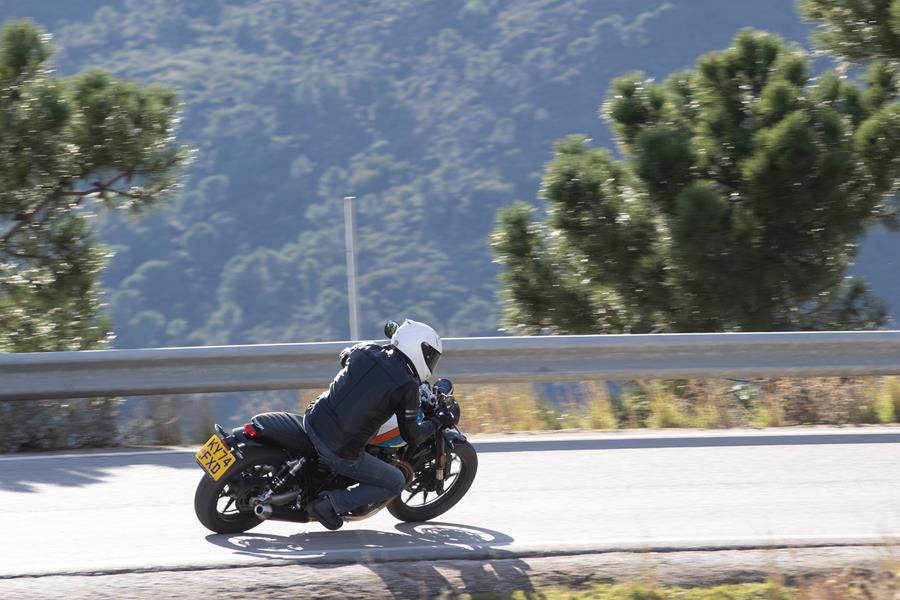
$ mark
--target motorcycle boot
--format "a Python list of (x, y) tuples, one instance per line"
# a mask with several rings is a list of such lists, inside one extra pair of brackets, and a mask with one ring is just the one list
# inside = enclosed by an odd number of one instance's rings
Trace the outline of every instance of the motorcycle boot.
[(337, 515), (329, 498), (325, 495), (321, 494), (309, 504), (307, 510), (311, 519), (318, 521), (326, 528), (333, 531), (339, 529), (343, 524), (343, 520)]

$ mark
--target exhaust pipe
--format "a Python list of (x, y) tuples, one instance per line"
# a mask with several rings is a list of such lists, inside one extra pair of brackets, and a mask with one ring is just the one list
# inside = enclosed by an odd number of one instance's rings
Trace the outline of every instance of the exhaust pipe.
[(310, 521), (308, 513), (304, 510), (297, 510), (283, 506), (274, 506), (267, 504), (262, 504), (254, 508), (254, 512), (261, 520), (284, 521), (306, 523)]
[[(301, 491), (297, 490), (276, 495), (269, 498), (267, 502), (254, 504), (253, 513), (261, 520), (267, 520), (273, 516), (274, 507), (280, 507), (288, 504), (296, 499), (300, 495)], [(284, 511), (278, 511), (280, 515)]]
[(282, 506), (287, 504), (293, 501), (300, 495), (301, 491), (297, 490), (298, 491), (293, 491), (284, 493), (270, 497), (268, 501), (271, 504), (277, 506)]
[(267, 504), (257, 504), (254, 508), (254, 514), (261, 520), (265, 520), (269, 519), (272, 515), (273, 509), (271, 505), (266, 503)]

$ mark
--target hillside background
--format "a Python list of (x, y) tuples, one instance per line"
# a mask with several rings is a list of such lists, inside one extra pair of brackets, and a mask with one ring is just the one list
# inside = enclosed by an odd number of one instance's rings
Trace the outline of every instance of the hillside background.
[[(752, 27), (773, 31), (808, 48), (809, 25), (801, 22), (790, 0), (563, 0), (373, 0), (365, 3), (343, 0), (79, 0), (7, 0), (0, 2), (0, 20), (28, 16), (52, 32), (59, 48), (55, 67), (65, 76), (96, 65), (123, 77), (179, 87), (185, 104), (180, 139), (199, 150), (177, 200), (137, 220), (118, 214), (96, 216), (97, 234), (114, 252), (103, 280), (119, 348), (135, 347), (309, 341), (348, 338), (342, 196), (356, 195), (362, 337), (379, 337), (384, 319), (408, 316), (431, 322), (445, 336), (492, 335), (498, 329), (497, 268), (486, 242), (498, 209), (517, 199), (535, 202), (543, 166), (551, 157), (552, 141), (572, 133), (586, 133), (600, 145), (612, 146), (610, 131), (597, 115), (611, 79), (636, 68), (658, 78), (694, 63), (699, 54), (727, 46), (739, 28)], [(880, 232), (867, 239), (853, 272), (869, 277), (874, 292), (900, 315), (899, 235)]]

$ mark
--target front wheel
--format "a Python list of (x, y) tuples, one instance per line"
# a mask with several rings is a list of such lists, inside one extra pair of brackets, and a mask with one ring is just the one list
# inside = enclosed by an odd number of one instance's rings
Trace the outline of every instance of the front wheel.
[(286, 455), (276, 448), (251, 446), (244, 449), (244, 458), (233, 465), (228, 473), (217, 482), (207, 475), (203, 475), (196, 489), (194, 502), (195, 512), (200, 522), (207, 528), (216, 533), (241, 533), (251, 529), (262, 522), (253, 512), (250, 499), (262, 493), (271, 482), (272, 475), (285, 463)]
[(478, 463), (476, 450), (467, 442), (456, 441), (448, 453), (449, 468), (445, 470), (445, 475), (442, 491), (435, 477), (435, 465), (433, 460), (416, 471), (413, 479), (403, 492), (386, 506), (388, 510), (396, 519), (409, 522), (421, 522), (430, 520), (442, 514), (459, 502), (469, 489), (476, 475)]

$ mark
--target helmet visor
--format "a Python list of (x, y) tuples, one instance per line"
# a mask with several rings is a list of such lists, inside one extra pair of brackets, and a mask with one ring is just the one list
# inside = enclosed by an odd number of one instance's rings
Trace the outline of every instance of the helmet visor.
[(440, 352), (426, 342), (422, 342), (421, 347), (423, 356), (428, 369), (433, 373), (441, 356), (441, 352)]

